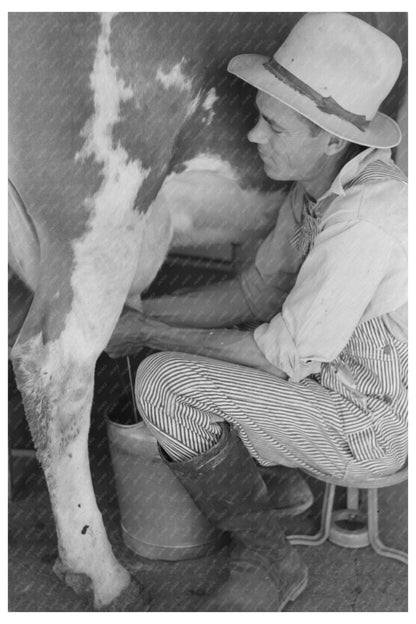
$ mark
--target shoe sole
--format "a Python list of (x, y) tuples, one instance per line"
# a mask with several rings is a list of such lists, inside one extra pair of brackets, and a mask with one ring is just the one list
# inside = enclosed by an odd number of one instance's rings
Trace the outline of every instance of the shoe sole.
[(294, 587), (292, 591), (282, 604), (278, 610), (280, 613), (286, 607), (288, 603), (296, 600), (306, 588), (308, 583), (308, 571), (306, 570), (303, 578), (298, 585)]

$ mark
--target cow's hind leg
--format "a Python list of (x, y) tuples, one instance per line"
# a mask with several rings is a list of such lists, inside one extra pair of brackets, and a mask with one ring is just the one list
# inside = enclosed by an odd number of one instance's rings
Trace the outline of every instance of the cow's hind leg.
[[(74, 291), (71, 304), (64, 312), (52, 304), (53, 298), (45, 281), (40, 285), (28, 316), (12, 352), (12, 356), (17, 382), (22, 395), (26, 413), (39, 460), (44, 470), (56, 524), (60, 564), (55, 569), (75, 590), (80, 589), (87, 579), (93, 592), (95, 607), (101, 609), (110, 606), (118, 610), (144, 610), (143, 593), (131, 583), (130, 575), (118, 562), (111, 549), (93, 491), (88, 458), (88, 436), (96, 359), (107, 343), (121, 311), (135, 265), (133, 258), (127, 278), (109, 267), (110, 262), (102, 264), (107, 270), (94, 278), (94, 287), (84, 275), (85, 287)], [(122, 607), (123, 598), (127, 598), (130, 604)], [(108, 289), (113, 286), (111, 298)]]
[[(17, 381), (22, 394), (26, 412), (37, 453), (45, 474), (57, 529), (59, 561), (54, 570), (76, 591), (93, 590), (95, 608), (103, 608), (111, 604), (130, 586), (130, 576), (115, 558), (107, 538), (102, 518), (96, 503), (90, 475), (87, 444), (93, 387), (94, 361), (76, 361), (65, 352), (61, 341), (44, 345), (39, 334), (20, 346), (18, 359), (14, 362)], [(134, 610), (142, 610), (143, 606), (139, 590), (134, 598)]]

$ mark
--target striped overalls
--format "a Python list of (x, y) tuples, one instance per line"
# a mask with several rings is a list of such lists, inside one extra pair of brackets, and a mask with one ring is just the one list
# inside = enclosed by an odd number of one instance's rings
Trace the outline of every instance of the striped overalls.
[[(394, 336), (380, 316), (358, 324), (344, 348), (333, 361), (322, 363), (319, 373), (311, 374), (297, 382), (287, 381), (254, 369), (198, 356), (179, 353), (158, 353), (147, 358), (139, 367), (136, 380), (136, 397), (141, 412), (147, 424), (171, 457), (179, 462), (208, 450), (219, 439), (221, 432), (220, 421), (226, 421), (234, 427), (251, 455), (262, 465), (281, 464), (305, 469), (318, 477), (329, 475), (338, 478), (389, 474), (399, 469), (407, 458), (407, 344)], [(381, 163), (352, 181), (350, 185), (366, 182), (369, 175), (383, 177), (395, 171)], [(315, 233), (309, 219), (304, 221), (311, 238)], [(294, 236), (294, 244), (305, 244), (305, 231), (302, 237)]]

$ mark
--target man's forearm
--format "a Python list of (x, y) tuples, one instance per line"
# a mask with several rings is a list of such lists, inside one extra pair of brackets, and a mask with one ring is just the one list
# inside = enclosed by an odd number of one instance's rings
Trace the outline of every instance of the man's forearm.
[(151, 321), (152, 327), (145, 344), (153, 349), (185, 352), (204, 356), (250, 367), (255, 368), (282, 378), (287, 378), (286, 374), (269, 363), (258, 348), (251, 332), (245, 332), (237, 330), (229, 330), (225, 329), (215, 330), (176, 328), (157, 322)]
[(202, 287), (187, 293), (146, 299), (143, 302), (143, 310), (146, 316), (154, 318), (166, 323), (175, 325), (179, 327), (186, 327), (211, 328), (228, 326), (253, 320), (254, 316), (249, 307), (238, 279), (234, 278), (220, 283)]

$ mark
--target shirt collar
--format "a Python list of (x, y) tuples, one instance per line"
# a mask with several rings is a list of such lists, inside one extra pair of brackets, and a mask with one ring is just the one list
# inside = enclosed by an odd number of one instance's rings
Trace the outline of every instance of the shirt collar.
[(317, 201), (318, 204), (324, 199), (333, 194), (344, 196), (345, 192), (344, 186), (349, 182), (368, 166), (368, 164), (376, 160), (389, 160), (391, 156), (391, 150), (389, 149), (371, 147), (363, 151), (346, 163), (334, 180), (330, 187)]

